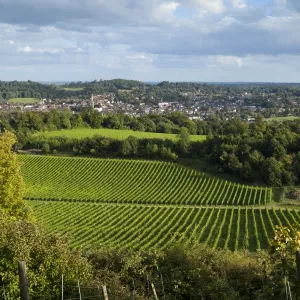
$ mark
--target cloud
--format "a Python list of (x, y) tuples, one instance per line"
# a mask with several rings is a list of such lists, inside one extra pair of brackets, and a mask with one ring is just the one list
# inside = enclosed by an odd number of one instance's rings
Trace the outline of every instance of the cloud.
[(290, 8), (300, 11), (300, 2), (297, 0), (285, 0), (285, 2), (281, 1), (284, 3), (282, 4), (287, 4)]
[[(82, 0), (0, 0), (0, 65), (4, 68), (22, 68), (19, 74), (25, 74), (25, 67), (37, 73), (42, 65), (50, 72), (42, 72), (44, 76), (77, 76), (84, 80), (84, 76), (133, 77), (139, 80), (139, 76), (159, 77), (189, 78), (200, 74), (203, 78), (210, 79), (209, 75), (204, 75), (200, 71), (205, 69), (207, 73), (216, 76), (216, 67), (224, 79), (231, 71), (233, 76), (240, 77), (243, 70), (254, 73), (251, 63), (259, 68), (266, 65), (266, 70), (279, 67), (279, 62), (275, 57), (280, 57), (287, 64), (292, 64), (292, 60), (284, 57), (293, 57), (298, 61), (300, 53), (300, 37), (298, 33), (300, 29), (300, 6), (298, 0), (287, 0), (285, 4), (276, 0), (268, 6), (256, 5), (249, 0), (112, 0), (85, 0), (82, 6)], [(281, 74), (283, 78), (295, 73), (293, 64), (285, 68), (280, 65), (282, 69), (289, 73)]]
[(241, 67), (244, 65), (243, 59), (239, 57), (231, 56), (222, 56), (223, 55), (219, 56), (211, 57), (209, 58), (215, 60), (215, 61), (218, 65), (233, 66), (231, 65)]
[(163, 3), (158, 6), (157, 13), (159, 17), (159, 19), (170, 18), (172, 18), (174, 15), (175, 10), (179, 7), (180, 4), (176, 2), (165, 2), (167, 3)]
[(238, 8), (245, 8), (246, 6), (246, 1), (244, 0), (232, 0), (232, 3), (233, 7)]
[(33, 48), (29, 46), (24, 46), (26, 47), (22, 47), (18, 48), (17, 52), (32, 53), (47, 53), (54, 54), (63, 53), (64, 51), (64, 49), (58, 48)]

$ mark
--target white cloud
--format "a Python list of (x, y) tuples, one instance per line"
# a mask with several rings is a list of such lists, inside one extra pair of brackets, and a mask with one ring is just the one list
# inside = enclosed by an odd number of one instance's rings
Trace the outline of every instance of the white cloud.
[(238, 8), (245, 8), (246, 6), (246, 1), (244, 0), (232, 0), (232, 3), (233, 7)]
[(188, 6), (191, 7), (198, 9), (200, 12), (201, 13), (210, 13), (219, 14), (225, 11), (225, 6), (223, 2), (223, 0), (183, 0), (183, 3)]
[(159, 21), (162, 22), (170, 22), (174, 21), (175, 15), (174, 17), (174, 13), (176, 10), (180, 5), (178, 2), (168, 1), (169, 2), (164, 2), (160, 3), (156, 6), (153, 9), (152, 16), (153, 20)]
[(212, 63), (212, 66), (218, 66), (216, 67), (225, 66), (233, 66), (242, 67), (244, 64), (244, 62), (242, 58), (234, 56), (226, 56), (218, 55), (216, 56), (209, 56), (208, 60)]
[(63, 53), (64, 51), (64, 49), (58, 48), (33, 48), (29, 46), (24, 46), (26, 47), (19, 47), (17, 51), (17, 52), (32, 53), (43, 53), (56, 54)]

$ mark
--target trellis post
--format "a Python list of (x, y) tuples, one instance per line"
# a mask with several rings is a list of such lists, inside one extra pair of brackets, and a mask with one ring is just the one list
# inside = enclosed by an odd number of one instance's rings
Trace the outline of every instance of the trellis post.
[(19, 261), (18, 264), (19, 283), (20, 285), (20, 296), (21, 300), (29, 300), (29, 290), (28, 279), (26, 269), (26, 262), (24, 261)]

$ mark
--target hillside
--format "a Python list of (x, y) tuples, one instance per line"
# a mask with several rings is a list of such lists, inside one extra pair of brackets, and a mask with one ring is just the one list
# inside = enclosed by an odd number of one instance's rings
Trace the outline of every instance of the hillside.
[(272, 189), (264, 187), (251, 187), (233, 183), (205, 175), (195, 170), (183, 167), (173, 163), (137, 160), (102, 159), (64, 157), (37, 156), (24, 155), (18, 157), (22, 163), (22, 172), (26, 186), (25, 197), (29, 199), (54, 200), (64, 200), (96, 202), (129, 203), (190, 205), (254, 205), (267, 204), (272, 201)]
[(247, 248), (251, 251), (268, 248), (269, 239), (273, 237), (275, 225), (283, 225), (300, 224), (299, 211), (284, 208), (280, 209), (271, 208), (273, 197), (272, 188), (247, 186), (226, 181), (177, 164), (157, 161), (83, 158), (21, 155), (19, 159), (26, 188), (25, 197), (38, 219), (51, 232), (56, 232), (71, 235), (73, 247), (83, 247), (105, 245), (120, 249), (148, 249), (153, 247), (163, 249), (170, 247), (176, 241), (187, 245), (191, 243), (203, 243), (215, 248), (224, 248), (234, 251)]
[(148, 249), (153, 247), (163, 249), (170, 247), (177, 241), (186, 245), (190, 243), (203, 243), (214, 248), (222, 248), (234, 251), (247, 248), (251, 251), (268, 248), (269, 239), (273, 238), (275, 225), (289, 226), (300, 222), (299, 211), (284, 209), (283, 210), (246, 208), (225, 208), (169, 206), (122, 205), (87, 203), (77, 203), (66, 201), (36, 201), (30, 200), (29, 203), (38, 218), (49, 231), (68, 234), (72, 237), (74, 247), (84, 247), (100, 245), (106, 245), (121, 249)]

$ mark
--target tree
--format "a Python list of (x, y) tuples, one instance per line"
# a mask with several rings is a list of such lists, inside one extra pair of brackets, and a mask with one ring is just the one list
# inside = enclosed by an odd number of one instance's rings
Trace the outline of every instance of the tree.
[(90, 267), (86, 259), (84, 259), (79, 251), (71, 250), (69, 245), (67, 239), (57, 236), (48, 234), (34, 223), (24, 220), (15, 220), (8, 216), (0, 213), (0, 226), (1, 230), (0, 241), (0, 274), (5, 285), (7, 299), (19, 299), (19, 285), (17, 271), (17, 261), (22, 260), (27, 262), (29, 280), (31, 296), (34, 300), (42, 296), (48, 298), (59, 299), (60, 293), (59, 277), (64, 273), (64, 280), (66, 285), (75, 285), (78, 279), (83, 285), (87, 279), (90, 284)]
[(51, 150), (50, 147), (51, 146), (47, 143), (44, 143), (42, 146), (42, 150), (44, 154), (49, 154)]
[(61, 128), (65, 129), (69, 129), (67, 130), (71, 129), (72, 126), (71, 125), (70, 119), (66, 116), (64, 116), (66, 115), (62, 116), (61, 124)]
[(173, 127), (171, 123), (163, 122), (161, 122), (157, 124), (157, 132), (162, 133), (172, 133), (172, 131)]
[(164, 146), (162, 146), (160, 151), (161, 157), (167, 160), (172, 161), (176, 161), (178, 157), (178, 155), (176, 153), (172, 152), (172, 150), (171, 149)]
[(31, 214), (29, 210), (26, 206), (22, 198), (23, 184), (21, 175), (20, 166), (15, 153), (13, 153), (12, 149), (16, 142), (16, 136), (10, 132), (6, 131), (0, 135), (0, 213), (3, 212), (9, 215), (24, 218), (31, 218)]
[(271, 253), (270, 260), (274, 267), (273, 275), (274, 279), (273, 279), (277, 284), (274, 289), (279, 295), (284, 297), (286, 293), (286, 286), (284, 286), (285, 278), (291, 282), (292, 293), (299, 295), (300, 293), (300, 230), (295, 226), (285, 227), (277, 225), (274, 238), (271, 242), (270, 255)]
[(147, 142), (145, 150), (146, 150), (146, 154), (148, 157), (155, 158), (157, 156), (158, 148), (157, 144), (151, 142)]
[(187, 154), (189, 152), (190, 144), (190, 137), (189, 130), (187, 128), (183, 127), (180, 130), (179, 134), (177, 135), (178, 137), (178, 145), (179, 151), (183, 154)]
[(280, 162), (275, 159), (276, 158), (270, 157), (272, 158), (267, 158), (263, 164), (261, 170), (264, 181), (271, 186), (280, 187), (282, 186), (282, 166)]
[(139, 144), (138, 139), (132, 136), (130, 136), (126, 139), (125, 139), (121, 145), (121, 154), (124, 156), (133, 156), (137, 155), (138, 151)]
[(251, 180), (252, 178), (252, 169), (250, 163), (246, 161), (247, 162), (243, 163), (241, 170), (241, 178), (245, 180)]
[(262, 164), (264, 160), (264, 155), (263, 157), (262, 153), (257, 150), (255, 150), (249, 153), (249, 160), (252, 166), (254, 167), (258, 167)]

